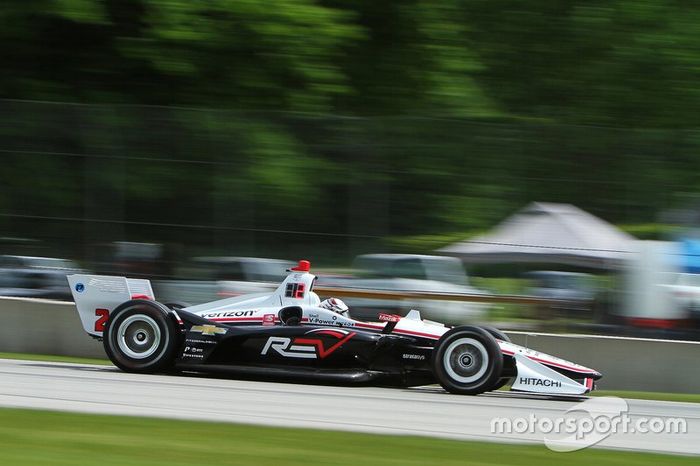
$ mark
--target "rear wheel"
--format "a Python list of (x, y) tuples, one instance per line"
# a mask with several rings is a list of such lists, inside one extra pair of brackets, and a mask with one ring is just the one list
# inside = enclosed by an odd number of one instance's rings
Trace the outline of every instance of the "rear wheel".
[(182, 309), (192, 306), (189, 303), (181, 301), (174, 301), (172, 302), (163, 303), (168, 309), (176, 311)]
[(443, 388), (451, 393), (473, 395), (489, 391), (498, 382), (503, 366), (503, 356), (496, 340), (490, 333), (481, 328), (469, 326), (460, 326), (453, 329), (444, 334), (438, 342), (433, 355), (433, 366), (436, 377)]
[(111, 314), (105, 326), (103, 341), (104, 348), (110, 360), (119, 368), (128, 372), (139, 372), (148, 373), (167, 370), (172, 366), (178, 342), (178, 330), (173, 319), (168, 316), (170, 310), (158, 302), (143, 300), (132, 300), (124, 303), (115, 309)]

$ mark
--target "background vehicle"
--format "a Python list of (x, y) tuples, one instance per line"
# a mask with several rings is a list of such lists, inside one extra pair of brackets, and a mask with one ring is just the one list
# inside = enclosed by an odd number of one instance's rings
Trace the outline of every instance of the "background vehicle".
[(686, 318), (694, 321), (696, 326), (700, 326), (700, 274), (696, 273), (676, 273), (668, 276), (670, 282), (663, 287), (669, 292), (674, 306), (686, 313)]
[[(356, 272), (356, 276), (345, 278), (334, 277), (325, 279), (322, 274), (319, 278), (319, 285), (323, 285), (378, 290), (477, 294), (482, 292), (468, 284), (468, 277), (460, 260), (452, 257), (408, 254), (365, 254), (355, 258), (352, 267)], [(419, 301), (411, 300), (394, 301), (361, 299), (346, 300), (353, 310), (354, 315), (362, 319), (376, 319), (380, 312), (393, 312), (404, 315), (412, 308), (420, 308), (423, 315), (431, 319), (452, 323), (457, 323), (478, 320), (485, 316), (486, 305), (466, 302), (437, 301), (423, 300)]]
[(675, 337), (687, 338), (692, 337), (689, 331), (688, 323), (691, 317), (691, 312), (696, 302), (697, 291), (695, 274), (685, 273), (681, 264), (682, 250), (677, 243), (660, 241), (639, 241), (635, 243), (636, 252), (624, 271), (623, 306), (615, 310), (620, 318), (629, 325), (629, 330), (633, 335)]
[(158, 280), (153, 283), (154, 288), (159, 296), (168, 301), (182, 301), (194, 304), (201, 303), (224, 297), (228, 297), (273, 290), (278, 282), (284, 279), (287, 269), (293, 266), (294, 262), (278, 259), (247, 257), (212, 257), (194, 257), (189, 264), (176, 273), (183, 279), (173, 280)]
[(66, 275), (83, 272), (75, 262), (65, 259), (30, 256), (8, 255), (0, 255), (0, 296), (30, 297), (67, 300), (71, 299), (71, 294), (66, 279)]
[(567, 301), (567, 304), (554, 308), (564, 312), (573, 311), (578, 316), (587, 316), (592, 308), (595, 297), (595, 289), (592, 275), (584, 273), (556, 271), (533, 271), (525, 273), (525, 277), (531, 281), (532, 285), (528, 290), (528, 294), (539, 297), (548, 298)]
[(218, 295), (222, 297), (228, 297), (274, 289), (277, 283), (285, 278), (287, 270), (294, 266), (295, 262), (278, 259), (247, 257), (199, 257), (194, 260), (210, 272), (218, 283)]

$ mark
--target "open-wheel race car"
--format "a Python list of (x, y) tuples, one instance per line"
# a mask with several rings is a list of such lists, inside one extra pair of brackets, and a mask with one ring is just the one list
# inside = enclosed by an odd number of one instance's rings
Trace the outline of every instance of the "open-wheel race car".
[(313, 290), (315, 279), (308, 261), (300, 261), (274, 292), (240, 296), (192, 306), (156, 302), (149, 280), (97, 275), (72, 275), (68, 278), (83, 327), (91, 336), (102, 339), (106, 354), (117, 367), (128, 372), (176, 372), (225, 373), (234, 376), (339, 384), (363, 384), (397, 386), (416, 386), (437, 383), (451, 393), (472, 395), (498, 389), (510, 383), (511, 390), (536, 393), (581, 395), (591, 391), (601, 374), (592, 369), (511, 343), (505, 334), (493, 328), (477, 326), (449, 327), (422, 319), (418, 311), (411, 311), (405, 316), (382, 314), (379, 322), (364, 322), (326, 308)]

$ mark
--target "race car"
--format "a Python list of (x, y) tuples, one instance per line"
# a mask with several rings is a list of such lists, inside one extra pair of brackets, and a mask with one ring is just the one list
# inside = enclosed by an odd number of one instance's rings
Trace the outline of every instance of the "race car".
[(476, 326), (451, 327), (421, 319), (419, 311), (412, 310), (405, 317), (381, 313), (378, 322), (365, 322), (323, 307), (313, 288), (316, 278), (310, 271), (310, 262), (303, 260), (288, 271), (287, 277), (274, 292), (245, 295), (193, 306), (156, 301), (149, 280), (120, 277), (75, 274), (68, 279), (83, 327), (88, 334), (103, 341), (105, 351), (111, 361), (123, 371), (140, 373), (169, 372), (224, 373), (234, 376), (338, 384), (363, 384), (407, 387), (438, 383), (447, 391), (455, 394), (474, 395), (510, 385), (511, 390), (543, 394), (580, 395), (590, 392), (601, 375), (595, 370), (511, 343), (505, 334), (493, 328)]

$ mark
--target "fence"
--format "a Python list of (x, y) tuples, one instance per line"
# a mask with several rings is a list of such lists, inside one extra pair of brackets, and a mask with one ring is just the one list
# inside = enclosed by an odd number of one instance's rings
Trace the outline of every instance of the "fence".
[[(695, 155), (700, 152), (699, 132), (687, 130), (642, 130), (572, 126), (527, 122), (504, 122), (435, 118), (428, 116), (347, 118), (340, 116), (187, 108), (33, 102), (0, 100), (0, 237), (39, 240), (40, 255), (80, 258), (89, 266), (103, 262), (107, 243), (118, 241), (161, 243), (165, 250), (158, 272), (168, 276), (185, 257), (222, 254), (314, 259), (315, 263), (345, 266), (356, 253), (395, 250), (402, 252), (424, 251), (487, 229), (530, 201), (569, 202), (615, 223), (654, 222), (655, 213), (675, 205), (687, 205), (698, 182)], [(19, 245), (0, 242), (0, 252), (18, 253)]]

